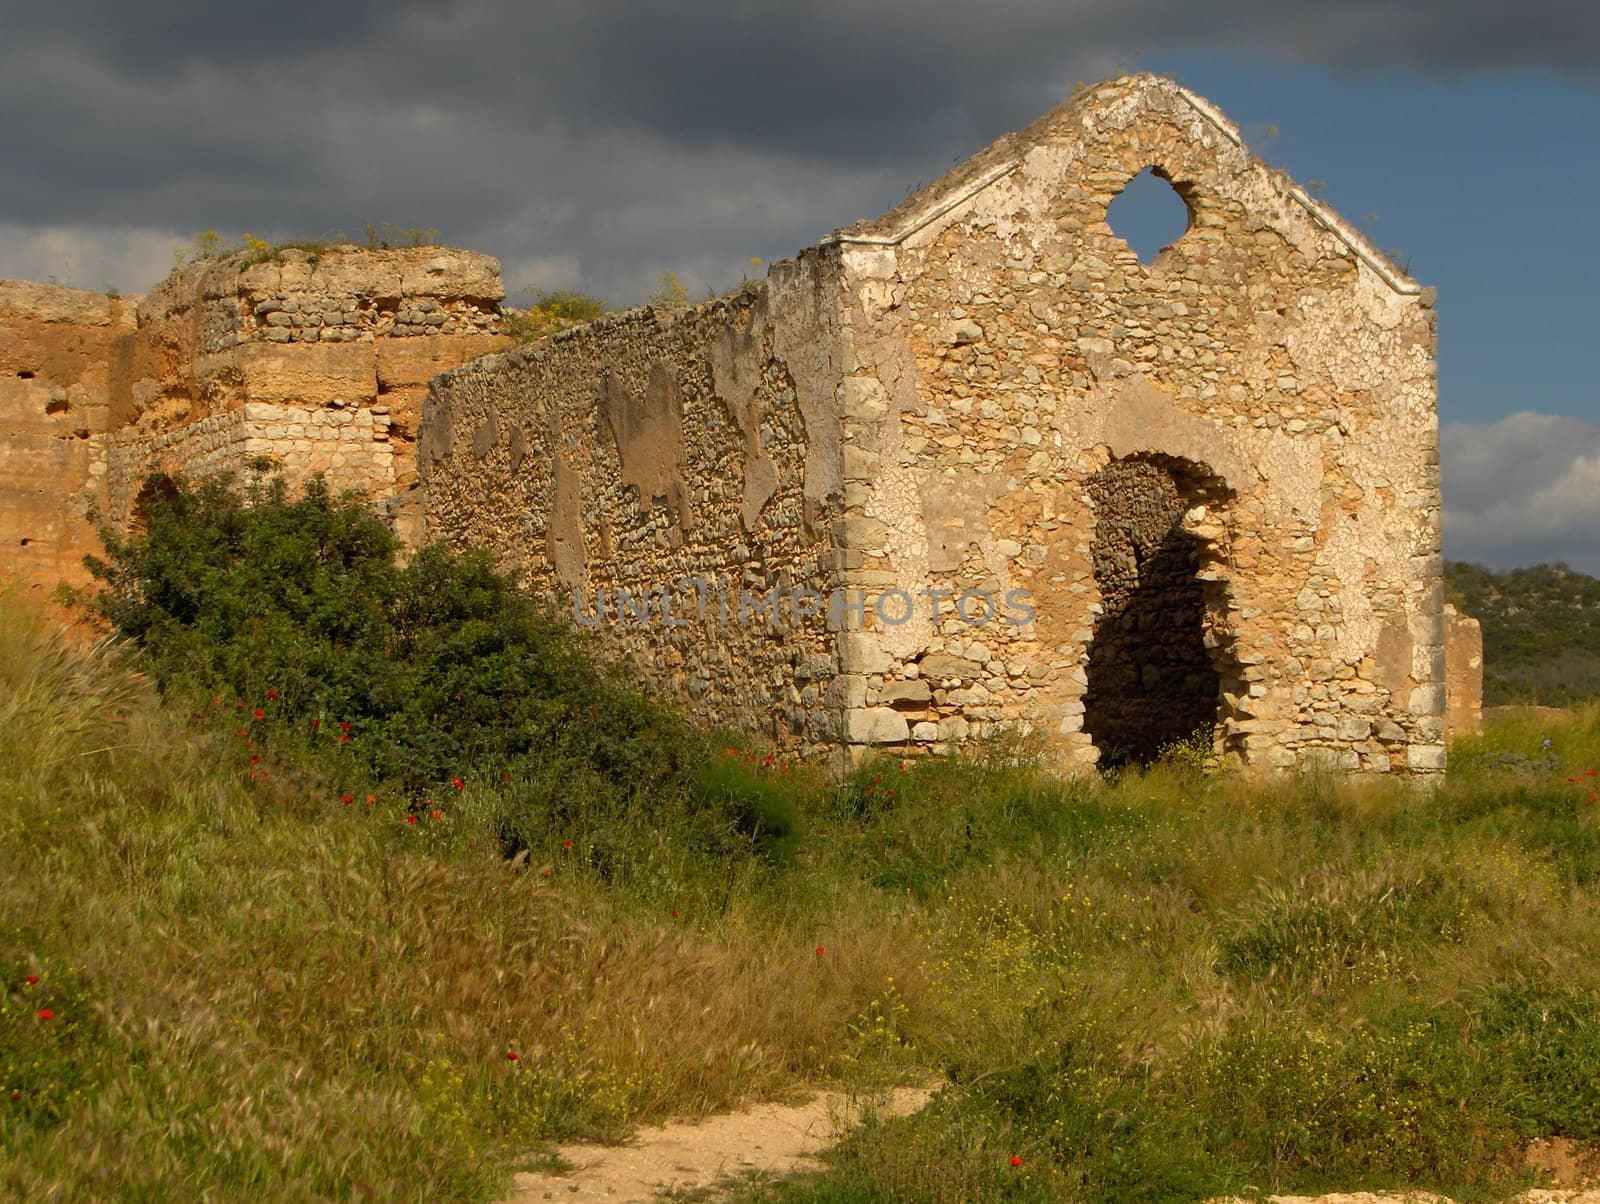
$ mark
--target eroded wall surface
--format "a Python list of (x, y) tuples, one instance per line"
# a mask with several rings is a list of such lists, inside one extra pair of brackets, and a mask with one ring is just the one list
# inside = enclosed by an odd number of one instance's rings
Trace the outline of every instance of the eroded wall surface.
[(33, 589), (89, 583), (81, 559), (98, 548), (90, 512), (119, 525), (135, 514), (138, 492), (149, 473), (198, 475), (245, 471), (254, 461), (270, 460), (293, 486), (320, 472), (338, 489), (356, 489), (389, 504), (400, 534), (414, 540), (421, 516), (406, 504), (415, 475), (415, 434), (428, 381), (439, 372), (506, 344), (498, 304), (504, 294), (497, 261), (485, 255), (434, 246), (391, 250), (337, 247), (203, 260), (180, 269), (145, 296), (127, 299), (39, 285), (0, 282), (0, 574), (19, 576)]
[(480, 359), (439, 377), (428, 402), (419, 452), (428, 537), (491, 550), (589, 627), (602, 655), (629, 660), (703, 719), (759, 728), (786, 744), (823, 745), (836, 741), (841, 710), (833, 669), (836, 638), (825, 613), (795, 613), (823, 606), (833, 577), (832, 525), (839, 503), (837, 296), (834, 256), (814, 252), (774, 268), (765, 282), (738, 295), (686, 310), (640, 308), (599, 320), (524, 349)]
[(135, 323), (134, 301), (48, 285), (0, 281), (0, 578), (15, 579), (28, 593), (49, 597), (57, 584), (82, 585), (88, 578), (81, 559), (98, 545), (81, 501), (99, 460), (96, 440), (127, 417), (115, 400), (126, 396)]
[[(846, 392), (875, 402), (845, 415), (846, 493), (863, 580), (911, 590), (1029, 592), (1033, 622), (974, 625), (951, 612), (873, 628), (879, 656), (857, 666), (870, 731), (898, 732), (903, 717), (914, 741), (935, 744), (998, 722), (1045, 731), (1079, 764), (1102, 756), (1084, 721), (1096, 643), (1121, 613), (1104, 567), (1096, 576), (1097, 531), (1118, 513), (1093, 486), (1110, 464), (1142, 462), (1169, 470), (1184, 483), (1179, 531), (1191, 548), (1205, 604), (1196, 626), (1220, 682), (1216, 751), (1255, 765), (1430, 770), (1443, 768), (1444, 672), (1432, 297), (1395, 271), (1334, 216), (1246, 153), (1232, 126), (1170, 82), (1146, 76), (1101, 85), (880, 220), (841, 231)], [(1105, 224), (1108, 204), (1146, 166), (1171, 180), (1190, 208), (1189, 232), (1146, 265)]]

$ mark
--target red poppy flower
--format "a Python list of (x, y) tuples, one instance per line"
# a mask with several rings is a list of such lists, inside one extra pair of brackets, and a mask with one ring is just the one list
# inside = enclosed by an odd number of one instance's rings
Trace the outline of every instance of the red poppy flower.
[(349, 721), (342, 721), (340, 725), (342, 731), (349, 732), (351, 728)]
[(1013, 1168), (1020, 1167), (1022, 1163), (1020, 1156), (1014, 1155), (1010, 1157), (1010, 1164)]
[(376, 800), (376, 795), (369, 794), (366, 798), (366, 803), (370, 805), (374, 804)]
[(339, 737), (339, 744), (347, 743), (350, 741), (350, 737), (348, 734), (344, 734)]
[(507, 1051), (506, 1056), (506, 1060), (514, 1062), (519, 1060), (519, 1055), (513, 1051)]
[(465, 784), (462, 778), (458, 777), (454, 777), (452, 780), (453, 787), (458, 791), (464, 789)]
[(260, 759), (259, 754), (253, 754), (250, 758), (250, 763), (253, 765), (258, 764)]
[(47, 1021), (54, 1018), (54, 1014), (52, 1010), (48, 1009), (42, 1009), (37, 1013), (39, 1020)]
[(265, 711), (258, 707), (254, 712), (255, 719), (259, 720), (264, 719)]
[(248, 733), (247, 729), (240, 729), (239, 733), (238, 733), (241, 738), (246, 737)]
[(278, 697), (277, 690), (269, 688), (266, 692), (266, 698), (270, 700), (274, 700)]
[(219, 696), (213, 696), (211, 702), (213, 706), (220, 705), (221, 700)]
[(242, 711), (244, 709), (244, 705), (242, 701), (236, 703), (236, 710)]
[(563, 846), (562, 846), (564, 850), (570, 850), (572, 846), (572, 842), (569, 838), (563, 841)]
[(825, 955), (825, 947), (820, 945), (815, 950), (817, 956), (821, 957)]
[(510, 782), (510, 777), (509, 773), (502, 773), (501, 778), (502, 782)]
[(352, 804), (354, 800), (352, 795), (346, 794), (341, 796), (341, 802), (346, 805)]
[(679, 918), (679, 911), (674, 908), (670, 909), (669, 913), (672, 918)]
[(38, 975), (27, 975), (24, 981), (29, 985), (37, 985), (40, 980)]
[(1594, 769), (1586, 770), (1586, 776), (1597, 776), (1600, 772)]
[(443, 814), (442, 810), (436, 810), (431, 813), (434, 820), (443, 820)]
[(406, 817), (407, 824), (414, 825), (418, 822), (415, 814), (411, 814)]
[(320, 727), (320, 719), (313, 719), (311, 723), (314, 730), (319, 729)]

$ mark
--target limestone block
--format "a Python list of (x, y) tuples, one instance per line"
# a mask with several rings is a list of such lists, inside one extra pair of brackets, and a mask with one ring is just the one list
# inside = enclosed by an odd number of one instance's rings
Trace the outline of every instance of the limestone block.
[(906, 717), (889, 707), (872, 707), (845, 711), (846, 739), (852, 743), (865, 744), (901, 743), (910, 740), (910, 730)]
[(935, 653), (923, 656), (919, 665), (921, 676), (937, 680), (952, 678), (971, 679), (982, 675), (983, 667), (979, 663), (965, 658), (942, 653)]
[(866, 631), (845, 631), (837, 634), (838, 659), (841, 672), (848, 674), (872, 674), (885, 672), (892, 664), (891, 656), (884, 649), (878, 633)]
[(1407, 747), (1406, 755), (1408, 768), (1415, 772), (1433, 772), (1445, 770), (1446, 765), (1446, 750), (1444, 744), (1425, 744), (1413, 743)]
[(1411, 715), (1443, 715), (1445, 707), (1445, 699), (1444, 686), (1440, 684), (1426, 684), (1414, 688), (1409, 695), (1408, 710)]
[(299, 344), (292, 346), (251, 343), (236, 347), (229, 355), (230, 368), (238, 375), (237, 395), (252, 401), (307, 406), (320, 405), (335, 399), (357, 404), (368, 404), (378, 396), (377, 360), (370, 344)]
[(932, 694), (927, 681), (919, 679), (889, 683), (879, 691), (879, 702), (884, 705), (925, 704), (931, 700)]

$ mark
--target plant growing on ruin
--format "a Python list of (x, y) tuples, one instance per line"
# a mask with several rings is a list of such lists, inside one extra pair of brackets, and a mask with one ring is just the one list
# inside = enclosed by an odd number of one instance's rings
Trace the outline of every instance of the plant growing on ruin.
[(657, 286), (648, 299), (648, 304), (666, 307), (680, 307), (687, 304), (687, 292), (676, 273), (668, 269), (657, 278)]
[(411, 248), (440, 245), (440, 231), (434, 228), (416, 228), (395, 226), (390, 223), (365, 220), (363, 224), (365, 235), (365, 245), (370, 249)]
[(608, 312), (607, 306), (596, 298), (571, 290), (542, 290), (530, 286), (512, 295), (502, 310), (501, 330), (521, 342), (530, 342), (597, 318)]

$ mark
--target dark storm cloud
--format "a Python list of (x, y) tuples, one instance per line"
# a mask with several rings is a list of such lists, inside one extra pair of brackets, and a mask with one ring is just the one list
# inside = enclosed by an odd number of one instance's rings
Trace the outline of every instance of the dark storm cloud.
[(277, 236), (349, 231), (365, 218), (440, 228), (448, 239), (501, 254), (513, 285), (532, 272), (546, 285), (583, 285), (618, 300), (635, 298), (655, 272), (674, 266), (695, 282), (723, 283), (750, 255), (789, 252), (833, 227), (887, 207), (909, 188), (1060, 100), (1074, 80), (1098, 78), (1151, 52), (1200, 47), (1254, 50), (1346, 69), (1405, 67), (1439, 74), (1534, 65), (1590, 76), (1600, 65), (1600, 7), (1571, 4), (1435, 3), (1398, 11), (1370, 0), (1291, 7), (1255, 0), (1199, 6), (1184, 0), (972, 4), (970, 0), (665, 3), (658, 0), (431, 0), (426, 4), (353, 0), (333, 6), (286, 0), (263, 6), (91, 0), (21, 6), (7, 0), (0, 41), (0, 226), (53, 234), (0, 243), (0, 272), (36, 271), (44, 248), (78, 244), (80, 271), (95, 284), (118, 229), (142, 231), (146, 246), (203, 228)]

